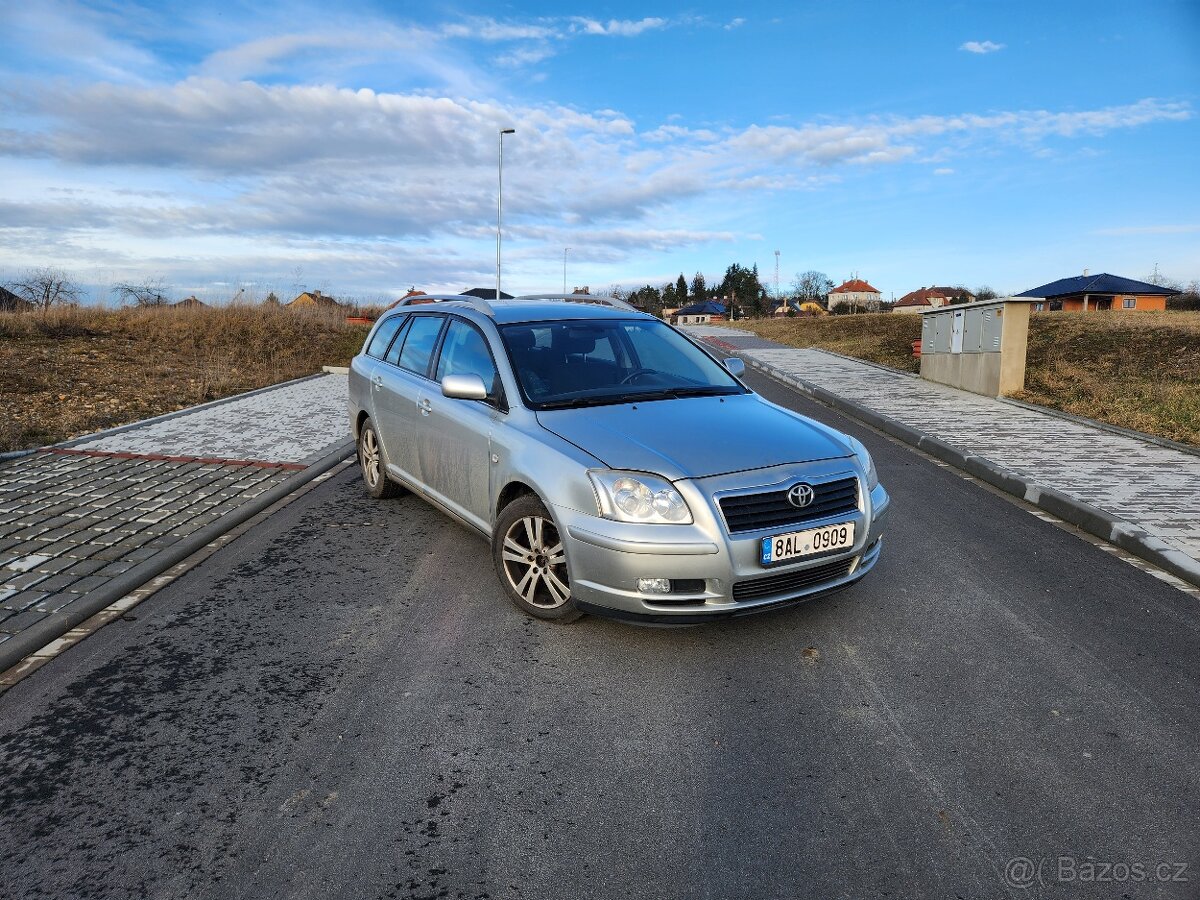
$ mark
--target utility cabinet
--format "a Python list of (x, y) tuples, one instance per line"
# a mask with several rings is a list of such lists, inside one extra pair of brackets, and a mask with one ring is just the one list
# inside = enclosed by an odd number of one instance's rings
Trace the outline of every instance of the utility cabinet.
[(1008, 297), (990, 301), (945, 306), (922, 312), (921, 377), (958, 388), (990, 396), (1014, 393), (1023, 390), (1030, 310), (1032, 302), (1044, 302), (1037, 298), (1018, 298)]

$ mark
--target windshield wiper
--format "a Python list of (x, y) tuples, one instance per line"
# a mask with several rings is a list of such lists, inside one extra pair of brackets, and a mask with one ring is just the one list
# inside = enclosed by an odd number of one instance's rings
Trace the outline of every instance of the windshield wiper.
[(602, 396), (580, 397), (544, 402), (537, 407), (542, 410), (550, 410), (580, 408), (593, 406), (610, 405), (629, 402), (629, 398), (623, 395), (613, 396)]
[(636, 402), (644, 400), (676, 399), (692, 397), (717, 396), (727, 396), (741, 393), (740, 389), (709, 386), (680, 387), (668, 388), (626, 396), (627, 402)]

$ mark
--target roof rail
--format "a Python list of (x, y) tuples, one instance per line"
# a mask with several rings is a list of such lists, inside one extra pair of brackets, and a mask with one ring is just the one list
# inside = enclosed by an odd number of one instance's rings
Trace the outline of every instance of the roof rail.
[(518, 301), (540, 301), (549, 300), (605, 306), (637, 312), (636, 308), (625, 301), (610, 297), (586, 294), (546, 293), (548, 294), (536, 294), (522, 295), (512, 298)]
[(636, 308), (624, 301), (609, 297), (577, 294), (545, 294), (523, 295), (509, 299), (487, 300), (469, 295), (427, 294), (418, 294), (403, 299), (392, 308), (418, 306), (432, 303), (453, 302), (467, 305), (489, 316), (494, 316), (497, 305), (502, 305), (507, 303), (537, 301), (554, 301), (604, 306), (638, 312)]
[(404, 298), (391, 308), (409, 307), (442, 302), (460, 302), (488, 315), (494, 315), (494, 310), (488, 301), (469, 295), (435, 294), (419, 294)]

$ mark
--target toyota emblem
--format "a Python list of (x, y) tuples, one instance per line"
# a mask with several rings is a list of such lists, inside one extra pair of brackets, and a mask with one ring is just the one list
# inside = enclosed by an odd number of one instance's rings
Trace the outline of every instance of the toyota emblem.
[(787, 494), (788, 501), (794, 506), (798, 508), (804, 508), (811, 504), (815, 496), (815, 491), (808, 483), (797, 483), (790, 488)]

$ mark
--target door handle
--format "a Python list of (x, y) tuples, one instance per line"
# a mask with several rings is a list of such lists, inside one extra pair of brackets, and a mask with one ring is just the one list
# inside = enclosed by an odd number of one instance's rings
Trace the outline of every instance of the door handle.
[(417, 401), (417, 405), (423, 416), (428, 416), (432, 409), (432, 408), (429, 398), (423, 398)]

